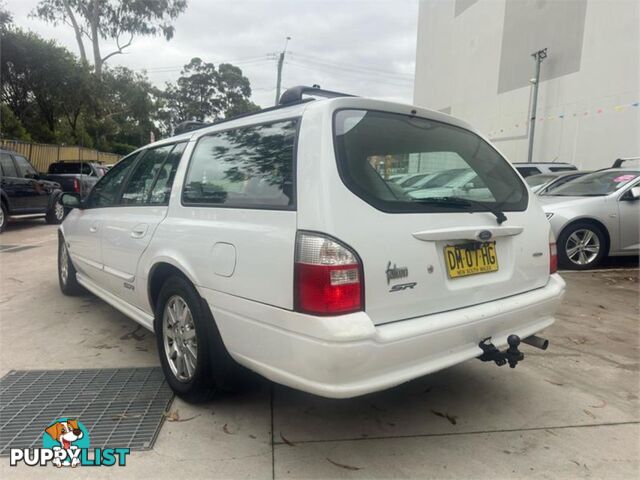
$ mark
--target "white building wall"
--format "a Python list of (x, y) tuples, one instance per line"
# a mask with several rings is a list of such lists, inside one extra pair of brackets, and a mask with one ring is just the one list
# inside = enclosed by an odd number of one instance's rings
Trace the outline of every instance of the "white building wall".
[[(532, 87), (528, 85), (498, 93), (510, 73), (534, 77), (534, 59), (518, 52), (519, 65), (501, 64), (501, 56), (513, 57), (513, 48), (531, 52), (549, 46), (548, 57), (542, 65), (542, 79), (539, 90), (533, 161), (566, 161), (586, 170), (607, 167), (617, 158), (640, 155), (640, 0), (507, 0), (521, 4), (508, 6), (522, 11), (510, 16), (510, 24), (505, 32), (506, 0), (420, 0), (414, 103), (451, 114), (468, 121), (481, 130), (513, 162), (527, 162), (528, 121)], [(542, 28), (514, 24), (514, 17), (520, 22), (535, 22), (535, 15)]]

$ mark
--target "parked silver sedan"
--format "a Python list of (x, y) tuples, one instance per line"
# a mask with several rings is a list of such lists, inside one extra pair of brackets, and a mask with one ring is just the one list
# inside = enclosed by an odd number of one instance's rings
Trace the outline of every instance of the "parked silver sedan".
[(545, 174), (534, 175), (526, 177), (525, 181), (529, 186), (533, 192), (539, 195), (549, 193), (557, 188), (558, 188), (566, 183), (589, 173), (589, 171), (566, 171), (564, 172), (556, 172)]
[(628, 168), (617, 168), (598, 171), (573, 180), (547, 194), (538, 196), (556, 237), (559, 263), (565, 268), (574, 269), (587, 269), (595, 267), (607, 256), (639, 255), (640, 249), (640, 169)]

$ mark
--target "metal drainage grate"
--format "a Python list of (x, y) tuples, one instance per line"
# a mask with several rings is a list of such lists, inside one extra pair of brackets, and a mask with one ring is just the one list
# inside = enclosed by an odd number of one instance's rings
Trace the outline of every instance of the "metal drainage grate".
[(89, 432), (91, 447), (118, 447), (144, 450), (152, 447), (173, 396), (160, 368), (146, 368), (67, 370), (11, 371), (0, 380), (0, 455), (7, 455), (10, 448), (32, 448), (42, 446), (42, 437), (44, 429), (58, 418), (76, 418), (82, 422)]

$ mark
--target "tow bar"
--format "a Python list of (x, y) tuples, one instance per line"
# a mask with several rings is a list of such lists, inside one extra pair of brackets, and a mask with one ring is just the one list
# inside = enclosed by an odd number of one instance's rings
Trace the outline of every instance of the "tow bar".
[[(507, 341), (509, 348), (503, 352), (490, 342), (491, 337), (487, 337), (480, 342), (478, 346), (483, 352), (478, 359), (484, 362), (495, 362), (499, 367), (509, 363), (510, 368), (515, 368), (518, 363), (524, 359), (524, 354), (518, 350), (521, 340), (518, 335), (513, 334), (508, 336)], [(534, 335), (522, 340), (522, 342), (543, 350), (546, 350), (549, 344), (548, 340)]]

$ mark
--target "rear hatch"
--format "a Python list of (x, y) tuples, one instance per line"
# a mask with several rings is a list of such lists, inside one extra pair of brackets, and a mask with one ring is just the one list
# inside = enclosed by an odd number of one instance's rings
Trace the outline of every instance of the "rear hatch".
[[(549, 225), (543, 213), (516, 172), (495, 149), (475, 133), (458, 126), (405, 114), (357, 109), (342, 109), (334, 115), (334, 142), (340, 179), (339, 186), (331, 189), (330, 196), (334, 214), (329, 232), (344, 241), (357, 252), (364, 264), (365, 310), (377, 325), (457, 309), (506, 297), (544, 286), (549, 276)], [(388, 179), (391, 174), (447, 171), (460, 170), (447, 184), (421, 190), (404, 189)]]

